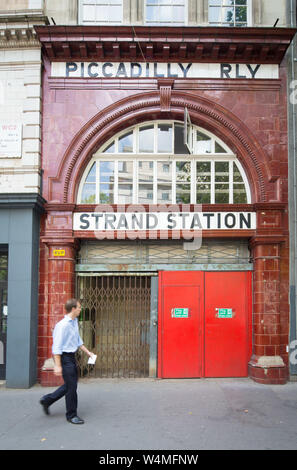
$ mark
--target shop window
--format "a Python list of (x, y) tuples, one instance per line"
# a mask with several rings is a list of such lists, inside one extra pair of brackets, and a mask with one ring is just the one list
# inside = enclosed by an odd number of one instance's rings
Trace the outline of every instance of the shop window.
[(224, 26), (243, 27), (251, 25), (251, 0), (208, 0), (208, 10), (209, 24), (215, 26)]
[(78, 192), (78, 203), (89, 204), (105, 203), (110, 204), (155, 204), (170, 203), (187, 204), (191, 203), (212, 204), (242, 204), (251, 202), (250, 190), (246, 176), (242, 167), (236, 156), (226, 145), (223, 141), (204, 129), (194, 126), (191, 130), (193, 137), (193, 152), (190, 156), (183, 142), (183, 123), (161, 121), (142, 124), (121, 132), (95, 153), (84, 174)]
[(8, 253), (3, 250), (2, 250), (0, 246), (0, 281), (7, 281), (8, 279)]
[(79, 23), (84, 25), (105, 24), (123, 24), (123, 0), (80, 0), (79, 5)]
[(184, 25), (186, 16), (186, 4), (185, 0), (144, 0), (145, 4), (145, 23), (149, 25)]

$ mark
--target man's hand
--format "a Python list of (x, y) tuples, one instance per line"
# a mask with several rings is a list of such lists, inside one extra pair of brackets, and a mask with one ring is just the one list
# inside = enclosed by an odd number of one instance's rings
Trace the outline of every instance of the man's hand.
[(61, 359), (61, 355), (54, 355), (54, 374), (57, 376), (62, 376), (62, 368)]
[(94, 353), (89, 351), (83, 344), (82, 346), (81, 344), (80, 349), (84, 352), (90, 357), (91, 357), (95, 354)]
[(54, 374), (57, 376), (62, 376), (62, 366), (56, 365), (54, 367)]

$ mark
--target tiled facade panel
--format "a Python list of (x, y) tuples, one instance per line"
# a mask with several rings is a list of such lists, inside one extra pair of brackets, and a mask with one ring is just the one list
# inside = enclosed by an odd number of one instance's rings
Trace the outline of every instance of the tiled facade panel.
[[(41, 371), (41, 378), (43, 385), (51, 385), (53, 381), (52, 373), (41, 369), (46, 360), (52, 356), (51, 348), (52, 342), (52, 334), (55, 324), (63, 317), (65, 301), (74, 296), (75, 286), (75, 276), (74, 274), (75, 260), (74, 250), (68, 246), (64, 247), (66, 256), (62, 259), (56, 259), (53, 254), (56, 248), (61, 249), (61, 245), (48, 247), (41, 244), (40, 259), (39, 301), (39, 334), (38, 363), (39, 371)], [(58, 379), (55, 378), (55, 384)]]
[[(72, 228), (72, 217), (76, 207), (76, 197), (78, 184), (85, 168), (95, 150), (118, 132), (136, 124), (151, 120), (183, 120), (184, 106), (188, 107), (193, 124), (206, 129), (223, 140), (237, 156), (244, 168), (248, 178), (252, 195), (252, 203), (245, 209), (257, 212), (257, 229), (248, 234), (253, 266), (253, 334), (252, 355), (249, 362), (249, 376), (260, 383), (284, 383), (288, 376), (288, 356), (287, 352), (289, 321), (288, 288), (289, 281), (287, 158), (287, 128), (286, 69), (281, 63), (279, 79), (250, 80), (246, 79), (208, 79), (184, 81), (180, 79), (104, 79), (93, 80), (78, 78), (72, 79), (51, 77), (51, 64), (48, 56), (44, 56), (43, 97), (43, 152), (42, 156), (43, 178), (43, 195), (47, 202), (41, 235), (39, 368), (43, 368), (41, 375), (41, 383), (49, 384), (53, 378), (46, 364), (51, 355), (51, 337), (53, 326), (61, 316), (64, 301), (75, 294), (74, 280), (77, 248), (81, 233), (75, 233)], [(241, 210), (239, 205), (213, 207), (208, 210)], [(63, 259), (53, 256), (53, 249), (65, 249), (66, 253)], [(59, 49), (47, 45), (51, 55), (59, 54)], [(209, 237), (222, 236), (215, 233), (208, 233)], [(118, 51), (115, 41), (114, 48), (116, 55)], [(215, 47), (210, 54), (215, 54)]]

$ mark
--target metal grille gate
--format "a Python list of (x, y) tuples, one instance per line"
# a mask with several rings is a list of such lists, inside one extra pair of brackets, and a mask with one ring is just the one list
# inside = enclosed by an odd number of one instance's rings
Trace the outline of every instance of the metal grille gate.
[(97, 354), (97, 360), (95, 365), (88, 365), (86, 355), (78, 353), (78, 363), (81, 376), (110, 377), (147, 377), (149, 373), (149, 348), (151, 279), (149, 275), (130, 274), (124, 275), (80, 274), (77, 277), (77, 293), (82, 305), (82, 311), (79, 321), (80, 333), (86, 347)]

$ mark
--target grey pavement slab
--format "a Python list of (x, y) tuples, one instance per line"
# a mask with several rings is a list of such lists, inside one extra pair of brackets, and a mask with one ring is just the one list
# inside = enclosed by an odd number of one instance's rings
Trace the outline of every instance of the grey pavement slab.
[(169, 380), (145, 379), (81, 379), (78, 386), (78, 414), (85, 420), (85, 424), (76, 426), (67, 422), (65, 418), (65, 403), (64, 398), (52, 405), (50, 417), (44, 414), (39, 403), (40, 396), (54, 389), (37, 385), (29, 389), (10, 389), (0, 386), (0, 450), (139, 450), (143, 449), (192, 450), (297, 450), (297, 382), (290, 382), (285, 385), (260, 385), (248, 379), (173, 379)]

